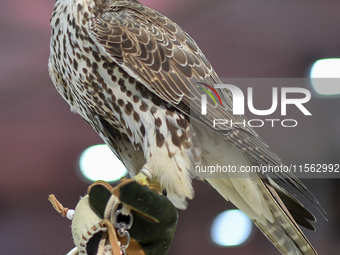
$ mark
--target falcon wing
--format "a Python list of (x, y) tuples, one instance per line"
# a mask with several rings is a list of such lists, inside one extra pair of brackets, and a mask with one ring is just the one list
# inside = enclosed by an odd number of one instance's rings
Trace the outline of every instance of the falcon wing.
[[(120, 7), (116, 2), (114, 9), (109, 9), (94, 19), (91, 25), (92, 38), (114, 61), (151, 91), (186, 115), (210, 126), (214, 119), (231, 119), (235, 122), (244, 122), (244, 115), (232, 115), (232, 96), (228, 90), (219, 90), (224, 107), (208, 107), (206, 116), (201, 115), (201, 92), (197, 87), (201, 82), (211, 85), (222, 83), (212, 67), (192, 38), (177, 25), (163, 15), (136, 2), (122, 2)], [(220, 129), (216, 126), (215, 130), (260, 163), (278, 165), (282, 164), (278, 156), (270, 151), (264, 142), (251, 127), (245, 127), (241, 125)]]
[[(91, 22), (92, 38), (114, 61), (151, 91), (186, 115), (194, 118), (219, 132), (224, 138), (235, 145), (260, 164), (282, 165), (280, 158), (270, 150), (266, 144), (251, 127), (240, 125), (231, 127), (225, 126), (224, 128), (218, 127), (212, 128), (213, 119), (226, 119), (242, 123), (246, 118), (242, 115), (232, 115), (232, 96), (228, 90), (219, 90), (224, 107), (207, 107), (207, 115), (201, 115), (201, 93), (197, 86), (201, 82), (211, 85), (222, 83), (211, 65), (193, 39), (175, 23), (159, 13), (136, 2), (130, 2), (122, 1), (113, 8), (108, 7)], [(314, 200), (313, 196), (301, 182), (290, 173), (280, 173), (278, 177), (292, 185), (305, 195)]]
[[(166, 102), (173, 106), (186, 116), (191, 117), (213, 129), (225, 139), (236, 146), (249, 156), (254, 164), (275, 165), (283, 165), (276, 153), (271, 152), (266, 144), (251, 127), (242, 125), (213, 128), (211, 124), (214, 119), (231, 119), (234, 123), (246, 120), (245, 116), (232, 114), (232, 94), (227, 90), (218, 90), (224, 106), (207, 107), (207, 115), (201, 115), (201, 94), (197, 86), (201, 83), (212, 85), (222, 83), (206, 58), (191, 37), (176, 24), (161, 14), (140, 4), (136, 1), (120, 1), (114, 3), (114, 6), (100, 6), (96, 17), (91, 20), (90, 36), (100, 49), (101, 53), (109, 57), (129, 74), (140, 82), (150, 91)], [(297, 247), (308, 247), (309, 254), (316, 254), (294, 220), (310, 229), (307, 219), (314, 220), (313, 216), (297, 201), (287, 192), (264, 176), (258, 176), (255, 181), (257, 186), (262, 189), (262, 194), (269, 199), (268, 205), (273, 207), (273, 216), (277, 212), (284, 217), (274, 222), (280, 226), (284, 223), (291, 224), (293, 231), (287, 236), (291, 239), (295, 232), (299, 236), (289, 242), (299, 242), (300, 238), (306, 241), (301, 244), (297, 243)], [(319, 203), (300, 181), (290, 173), (277, 173), (278, 177), (284, 182), (289, 183), (308, 198), (312, 202)], [(272, 233), (268, 227), (259, 222), (255, 222), (273, 243), (280, 247), (280, 239)], [(288, 228), (280, 228), (279, 235), (285, 235)], [(285, 205), (280, 199), (285, 199)]]
[[(224, 107), (207, 107), (207, 115), (201, 115), (201, 93), (197, 86), (201, 83), (212, 85), (222, 83), (211, 65), (193, 39), (176, 24), (161, 14), (135, 1), (122, 1), (114, 3), (114, 7), (106, 6), (91, 22), (91, 39), (96, 42), (100, 49), (128, 73), (143, 84), (149, 90), (176, 108), (185, 115), (211, 127), (224, 138), (242, 150), (258, 164), (282, 165), (280, 158), (270, 150), (266, 144), (251, 127), (242, 125), (220, 128), (213, 128), (211, 124), (214, 119), (230, 119), (234, 122), (242, 122), (247, 119), (242, 115), (232, 115), (232, 94), (227, 90), (219, 90)], [(278, 177), (284, 182), (289, 183), (309, 199), (313, 203), (318, 204), (317, 200), (297, 178), (290, 173), (277, 173)]]

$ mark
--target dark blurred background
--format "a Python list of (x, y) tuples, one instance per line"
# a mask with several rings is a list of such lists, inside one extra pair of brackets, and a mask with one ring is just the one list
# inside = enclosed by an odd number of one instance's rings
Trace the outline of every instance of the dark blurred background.
[[(0, 151), (0, 254), (51, 255), (65, 254), (74, 247), (71, 237), (69, 221), (57, 214), (47, 200), (49, 194), (53, 192), (66, 207), (74, 208), (80, 196), (85, 194), (88, 184), (83, 182), (76, 173), (77, 160), (81, 152), (89, 146), (102, 142), (95, 132), (77, 115), (70, 113), (68, 105), (58, 94), (48, 76), (47, 67), (50, 31), (49, 19), (53, 9), (54, 0), (12, 0), (0, 2), (0, 79), (0, 139), (2, 147)], [(340, 0), (312, 0), (234, 0), (146, 0), (142, 3), (161, 12), (179, 24), (195, 39), (216, 70), (220, 77), (307, 77), (311, 64), (319, 58), (340, 57)], [(307, 105), (313, 116), (308, 118), (299, 113), (289, 117), (300, 120), (298, 127), (289, 129), (264, 127), (256, 129), (262, 137), (281, 158), (287, 164), (324, 163), (339, 163), (340, 137), (339, 99), (313, 98)], [(240, 247), (226, 248), (218, 247), (211, 242), (209, 232), (212, 221), (218, 213), (234, 207), (224, 201), (213, 189), (195, 180), (194, 185), (196, 192), (186, 211), (181, 211), (178, 229), (169, 255), (182, 254), (280, 254), (256, 228), (249, 242)], [(312, 206), (308, 205), (319, 219), (316, 224), (317, 232), (304, 231), (320, 254), (340, 254), (339, 179), (305, 179), (304, 182), (319, 200), (327, 212), (328, 222), (324, 220)]]

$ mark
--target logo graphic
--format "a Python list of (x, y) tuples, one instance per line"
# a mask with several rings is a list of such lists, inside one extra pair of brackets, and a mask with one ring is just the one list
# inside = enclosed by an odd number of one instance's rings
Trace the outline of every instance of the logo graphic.
[[(233, 110), (233, 115), (244, 115), (245, 97), (241, 89), (234, 85), (228, 84), (217, 84), (213, 87), (207, 84), (203, 83), (199, 83), (206, 88), (197, 87), (206, 93), (201, 95), (201, 114), (206, 115), (207, 113), (207, 94), (210, 96), (214, 103), (216, 108), (218, 104), (215, 98), (211, 92), (213, 92), (218, 99), (221, 106), (223, 106), (221, 98), (216, 89), (227, 89), (231, 92), (232, 96)], [(280, 87), (280, 93), (281, 97), (280, 98), (281, 116), (287, 116), (287, 105), (295, 105), (304, 115), (308, 116), (312, 115), (306, 108), (303, 104), (307, 103), (311, 98), (311, 93), (307, 89), (298, 87)], [(253, 88), (248, 86), (247, 91), (247, 104), (249, 111), (255, 115), (260, 116), (265, 116), (269, 115), (273, 113), (277, 110), (278, 106), (278, 102), (279, 96), (277, 87), (272, 87), (272, 104), (270, 108), (265, 110), (259, 110), (254, 107), (253, 100)], [(254, 127), (260, 127), (264, 125), (264, 121), (259, 119), (248, 120), (248, 125)], [(289, 119), (281, 121), (282, 126), (293, 127), (297, 125), (297, 121), (292, 119)], [(296, 98), (288, 98), (288, 94), (297, 94), (304, 95), (304, 97)], [(227, 124), (229, 120), (223, 120), (219, 119), (214, 121), (214, 127), (215, 123), (222, 124)], [(271, 121), (273, 128), (274, 124), (274, 121), (279, 121), (279, 119), (266, 119), (266, 121)], [(255, 121), (263, 124), (255, 126), (250, 124)], [(285, 125), (283, 124), (288, 121), (294, 122), (294, 125)], [(232, 119), (231, 122), (232, 125)]]
[[(201, 97), (201, 113), (202, 115), (206, 115), (207, 105), (207, 99), (206, 94), (202, 94)], [(218, 93), (213, 87), (209, 85), (204, 83), (198, 82), (200, 84), (210, 89), (217, 97), (218, 98), (221, 105), (222, 107), (223, 105), (221, 99)], [(198, 89), (200, 89), (207, 93), (211, 98), (214, 102), (215, 103), (215, 107), (217, 107), (217, 103), (214, 97), (211, 93), (211, 92), (206, 89), (198, 87)]]

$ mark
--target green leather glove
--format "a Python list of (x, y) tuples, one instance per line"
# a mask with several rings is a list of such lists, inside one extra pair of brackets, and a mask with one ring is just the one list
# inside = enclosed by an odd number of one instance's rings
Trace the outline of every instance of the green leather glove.
[[(109, 184), (102, 181), (98, 181), (91, 185), (88, 190), (88, 194), (80, 200), (74, 212), (72, 223), (72, 233), (76, 248), (71, 251), (69, 255), (81, 254), (94, 255), (124, 254), (131, 255), (163, 255), (167, 253), (173, 239), (178, 219), (177, 211), (170, 201), (164, 196), (160, 195), (146, 187), (139, 184), (135, 180), (122, 179), (122, 182), (114, 188)], [(64, 215), (69, 214), (68, 218), (72, 218), (72, 210), (62, 209)], [(57, 210), (58, 205), (53, 203)]]

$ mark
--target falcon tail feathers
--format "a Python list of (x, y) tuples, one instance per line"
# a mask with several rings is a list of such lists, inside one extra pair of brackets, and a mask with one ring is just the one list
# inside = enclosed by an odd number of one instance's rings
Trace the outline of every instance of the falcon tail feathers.
[[(289, 255), (294, 255), (298, 254), (303, 255), (316, 255), (317, 253), (299, 227), (295, 220), (286, 207), (273, 187), (271, 186), (272, 180), (254, 179), (250, 179), (254, 184), (252, 192), (258, 192), (261, 194), (260, 203), (264, 203), (263, 211), (252, 208), (249, 204), (248, 198), (241, 192), (238, 191), (237, 184), (242, 179), (212, 178), (208, 178), (207, 180), (223, 197), (231, 202), (250, 217), (254, 223), (274, 245), (282, 254)], [(307, 219), (312, 220), (316, 218), (299, 203), (295, 198), (290, 200), (290, 203), (296, 202), (296, 206), (292, 208), (300, 208), (292, 211), (298, 215), (297, 219), (303, 219), (302, 222), (308, 222), (311, 226)], [(265, 206), (269, 209), (270, 213), (266, 212), (264, 208)], [(302, 215), (298, 214), (302, 211)]]

